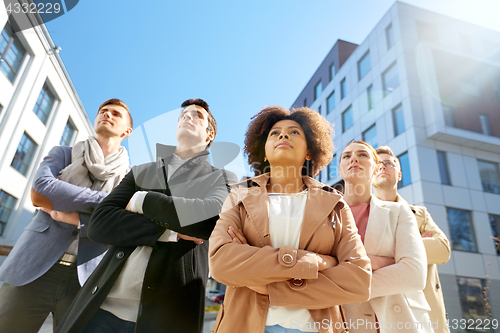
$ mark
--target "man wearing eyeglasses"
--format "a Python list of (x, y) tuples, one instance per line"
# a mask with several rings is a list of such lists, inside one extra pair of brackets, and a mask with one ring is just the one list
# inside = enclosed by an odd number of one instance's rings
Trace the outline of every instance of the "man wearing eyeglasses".
[(450, 259), (450, 249), (449, 242), (446, 236), (443, 232), (433, 220), (426, 207), (422, 206), (409, 205), (397, 192), (398, 181), (402, 178), (400, 163), (389, 146), (383, 146), (376, 149), (380, 159), (380, 168), (373, 182), (375, 196), (384, 201), (402, 202), (408, 205), (416, 217), (420, 233), (426, 250), (428, 265), (428, 272), (426, 285), (424, 293), (431, 308), (429, 313), (434, 331), (441, 333), (450, 331), (446, 326), (446, 313), (442, 291), (436, 264), (445, 264)]

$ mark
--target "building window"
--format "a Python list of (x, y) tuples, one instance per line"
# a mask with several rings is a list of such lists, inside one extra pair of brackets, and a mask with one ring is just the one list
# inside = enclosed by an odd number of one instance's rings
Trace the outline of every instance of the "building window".
[(397, 63), (393, 63), (382, 75), (383, 86), (384, 92), (384, 96), (388, 95), (389, 94), (396, 89), (399, 85), (399, 78), (398, 74)]
[[(473, 278), (457, 277), (457, 281), (459, 292), (460, 302), (462, 313), (462, 317), (467, 323), (474, 322), (486, 322), (487, 318), (489, 322), (489, 316), (486, 310), (484, 290), (485, 286), (485, 282), (483, 279)], [(494, 330), (482, 329), (477, 332), (491, 332)], [(476, 330), (467, 330), (468, 333)], [(493, 327), (490, 324), (489, 327)]]
[(54, 94), (50, 91), (46, 83), (45, 83), (40, 93), (33, 111), (44, 124), (46, 125), (49, 116), (54, 104), (55, 100)]
[(333, 91), (329, 96), (327, 99), (327, 114), (331, 113), (335, 107), (336, 106), (335, 101), (335, 91)]
[(482, 129), (483, 134), (486, 135), (491, 136), (491, 131), (489, 119), (488, 115), (482, 114), (479, 115)]
[(333, 79), (335, 76), (335, 66), (333, 62), (329, 67), (329, 81), (333, 80)]
[(304, 98), (303, 106), (306, 107), (307, 107), (307, 98)]
[(0, 57), (3, 61), (0, 62), (0, 69), (8, 79), (12, 82), (14, 82), (14, 79), (22, 63), (22, 61), (26, 52), (20, 41), (17, 37), (9, 23), (7, 23), (4, 28), (1, 35), (0, 40)]
[(0, 236), (2, 236), (5, 230), (5, 228), (11, 213), (13, 209), (17, 202), (17, 199), (2, 190), (0, 190)]
[(321, 95), (322, 91), (322, 84), (321, 79), (316, 85), (314, 91), (314, 100), (316, 100)]
[(372, 147), (377, 148), (378, 146), (377, 133), (376, 129), (376, 125), (375, 124), (362, 133), (362, 140), (370, 144)]
[(402, 178), (398, 183), (398, 189), (408, 185), (411, 184), (411, 176), (409, 158), (407, 151), (399, 156), (398, 157), (399, 160), (402, 173)]
[(447, 217), (450, 229), (452, 246), (452, 249), (455, 250), (471, 252), (477, 252), (475, 237), (473, 229), (471, 215), (470, 211), (452, 208), (447, 208)]
[(392, 23), (385, 29), (386, 37), (387, 47), (388, 51), (394, 44), (394, 37)]
[(321, 109), (322, 109), (320, 104), (318, 108), (318, 113), (321, 114)]
[(370, 54), (368, 50), (363, 57), (358, 61), (358, 80), (361, 80), (368, 72), (371, 68), (370, 58)]
[(76, 127), (70, 117), (68, 120), (63, 132), (60, 142), (61, 147), (62, 146), (71, 146), (74, 136), (75, 138), (76, 131), (77, 133)]
[(316, 180), (318, 180), (320, 183), (322, 179), (322, 175), (321, 170), (318, 174), (318, 177), (317, 175)]
[(352, 107), (350, 105), (342, 114), (342, 132), (344, 132), (351, 127), (352, 127), (353, 123)]
[(26, 133), (24, 133), (18, 147), (12, 162), (10, 165), (22, 174), (26, 176), (28, 170), (30, 166), (34, 156), (36, 150), (38, 146)]
[(478, 165), (483, 191), (491, 193), (500, 194), (500, 176), (498, 164), (490, 162), (478, 160)]
[(397, 106), (392, 110), (393, 123), (394, 135), (395, 137), (399, 135), (405, 131), (405, 126), (403, 109), (401, 104)]
[(500, 255), (500, 215), (497, 215), (489, 214), (489, 218), (492, 234), (494, 238), (494, 243), (495, 249), (497, 254)]
[(442, 104), (443, 115), (445, 122), (446, 126), (453, 127), (455, 127), (455, 123), (454, 118), (453, 108), (450, 106)]
[(345, 78), (341, 81), (340, 85), (341, 91), (341, 99), (343, 99), (346, 95), (346, 78)]
[(451, 185), (448, 166), (447, 161), (447, 157), (446, 152), (441, 151), (437, 151), (438, 164), (440, 173), (441, 183), (447, 185)]
[(367, 87), (367, 96), (368, 110), (372, 110), (370, 109), (374, 108), (373, 95), (373, 86), (371, 85)]
[(327, 169), (328, 173), (328, 180), (331, 180), (338, 176), (338, 165), (337, 156), (336, 153), (333, 157), (332, 161), (329, 164)]

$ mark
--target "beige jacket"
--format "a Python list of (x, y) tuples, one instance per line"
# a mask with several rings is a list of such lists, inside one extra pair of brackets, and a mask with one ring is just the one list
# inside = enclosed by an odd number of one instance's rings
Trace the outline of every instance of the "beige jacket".
[(394, 258), (396, 263), (379, 269), (373, 272), (371, 294), (370, 301), (362, 304), (348, 304), (344, 305), (348, 319), (355, 323), (358, 319), (360, 324), (349, 327), (351, 332), (377, 332), (370, 324), (375, 322), (375, 315), (381, 326), (379, 332), (432, 332), (428, 312), (429, 306), (422, 291), (425, 285), (427, 266), (424, 247), (417, 226), (415, 218), (407, 205), (399, 203), (382, 201), (372, 195), (370, 203), (370, 211), (364, 244), (366, 251), (369, 255), (374, 255)]
[[(213, 277), (228, 286), (224, 302), (218, 315), (213, 332), (264, 333), (268, 306), (282, 306), (292, 308), (308, 308), (321, 333), (341, 332), (341, 319), (338, 304), (367, 301), (369, 295), (371, 266), (358, 234), (350, 209), (339, 192), (306, 176), (303, 180), (308, 188), (308, 195), (300, 239), (299, 249), (287, 246), (272, 249), (269, 229), (267, 184), (270, 174), (264, 174), (241, 183), (233, 189), (227, 199), (219, 220), (210, 238), (209, 253), (210, 270)], [(329, 269), (319, 272), (316, 253), (333, 256), (338, 259), (339, 264)], [(229, 226), (242, 230), (249, 244), (234, 244), (227, 232)]]
[[(449, 328), (445, 327), (446, 319), (446, 312), (442, 290), (437, 269), (437, 265), (446, 263), (449, 260), (451, 251), (448, 239), (444, 233), (433, 220), (425, 206), (419, 206), (409, 205), (416, 218), (420, 233), (427, 231), (431, 231), (433, 235), (428, 238), (423, 238), (423, 242), (425, 247), (427, 257), (428, 267), (427, 280), (424, 292), (426, 299), (430, 306), (431, 310), (429, 313), (435, 332), (440, 333), (450, 332)], [(408, 204), (398, 193), (397, 202)]]

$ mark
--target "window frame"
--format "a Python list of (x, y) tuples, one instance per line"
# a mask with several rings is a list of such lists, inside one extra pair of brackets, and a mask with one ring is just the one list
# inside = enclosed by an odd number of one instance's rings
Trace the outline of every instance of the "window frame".
[[(17, 204), (18, 198), (17, 198), (9, 193), (2, 189), (0, 189), (0, 212), (4, 213), (2, 212), (5, 210), (9, 210), (7, 217), (5, 221), (0, 220), (0, 237), (4, 235), (5, 230), (11, 216), (12, 212), (13, 211), (14, 211)], [(13, 203), (12, 208), (8, 208), (4, 205), (4, 201), (5, 203), (7, 197), (7, 199), (11, 198), (13, 199)], [(0, 214), (0, 218), (2, 217)]]
[(367, 94), (367, 99), (368, 111), (374, 109), (375, 105), (373, 101), (373, 84), (370, 84), (367, 88), (366, 90)]
[[(341, 116), (342, 124), (342, 133), (344, 133), (353, 126), (354, 122), (352, 111), (352, 105), (350, 105), (342, 112)], [(350, 126), (346, 128), (345, 125), (345, 114), (348, 112), (346, 111), (350, 111), (351, 117), (351, 122)]]
[[(42, 87), (39, 94), (34, 106), (33, 111), (34, 113), (43, 124), (46, 125), (56, 105), (57, 105), (58, 99), (57, 95), (52, 88), (48, 80), (47, 80)], [(42, 107), (43, 100), (47, 97), (50, 107), (46, 115), (45, 111)], [(38, 101), (42, 96), (42, 100), (39, 105)]]
[[(400, 86), (401, 82), (400, 83), (399, 73), (397, 65), (397, 61), (394, 61), (391, 65), (390, 64), (382, 74), (382, 83), (384, 95), (384, 97), (390, 94), (394, 91)], [(393, 90), (388, 90), (386, 84), (387, 84), (385, 76), (391, 69), (396, 68), (398, 81), (397, 85), (393, 87)]]
[[(386, 27), (385, 32), (386, 40), (387, 50), (390, 50), (395, 43), (394, 39), (394, 33), (393, 29), (392, 22)], [(389, 31), (391, 31), (392, 39), (390, 36)]]
[[(6, 45), (5, 50), (1, 51), (0, 49), (0, 58), (5, 60), (1, 63), (6, 65), (12, 73), (12, 78), (9, 77), (9, 75), (0, 70), (13, 85), (17, 76), (22, 66), (27, 54), (27, 50), (17, 35), (10, 23), (7, 21), (5, 25), (0, 34), (0, 38), (4, 38), (3, 33), (6, 29), (10, 28), (11, 35), (10, 35)], [(23, 49), (23, 53), (20, 59), (14, 51), (14, 53), (19, 62), (19, 66), (16, 70), (12, 66), (7, 60), (6, 56), (9, 51), (16, 40), (20, 45)]]
[[(410, 165), (409, 155), (408, 151), (406, 151), (397, 156), (397, 157), (400, 163), (400, 168), (402, 173), (402, 177), (400, 181), (398, 181), (397, 188), (399, 189), (407, 186), (412, 184), (411, 171)], [(403, 171), (403, 164), (401, 161), (403, 160), (403, 156), (407, 155), (408, 161), (408, 172)], [(409, 182), (405, 184), (405, 180), (408, 180), (409, 178)]]
[[(329, 114), (334, 110), (336, 106), (335, 97), (335, 90), (333, 90), (331, 94), (327, 97), (327, 110), (326, 114), (328, 115)], [(333, 107), (329, 107), (331, 106), (330, 103), (331, 98), (333, 98)]]
[[(335, 64), (336, 63), (332, 62), (329, 67), (329, 82), (331, 82), (334, 78), (336, 73), (335, 68)], [(333, 72), (332, 70), (333, 68)]]
[[(37, 142), (26, 132), (23, 132), (23, 135), (17, 147), (15, 154), (11, 163), (10, 166), (24, 176), (27, 177), (28, 174), (31, 168), (34, 161), (37, 150), (39, 146)], [(22, 144), (23, 149), (25, 147), (28, 140), (33, 144), (35, 148), (33, 152), (32, 153), (26, 152), (31, 155), (31, 160), (27, 164), (23, 158), (18, 157), (19, 148)], [(26, 166), (26, 168), (24, 172), (20, 171), (21, 167), (19, 166), (22, 165)], [(26, 138), (24, 144), (22, 143), (25, 136)], [(17, 166), (14, 165), (16, 162)]]
[[(446, 185), (452, 186), (451, 178), (449, 170), (449, 168), (447, 160), (447, 152), (439, 150), (437, 150), (438, 167), (440, 175), (441, 184)], [(440, 156), (442, 156), (441, 160)]]
[[(376, 123), (374, 123), (364, 131), (362, 133), (362, 140), (368, 143), (374, 148), (376, 149), (378, 146), (378, 135), (376, 125)], [(375, 145), (370, 142), (370, 141), (366, 139), (366, 134), (374, 129), (375, 131), (375, 137), (376, 143)]]
[(341, 96), (341, 100), (344, 99), (347, 93), (346, 90), (347, 90), (346, 83), (346, 77), (345, 77), (341, 80), (340, 84)]
[[(358, 81), (359, 81), (368, 74), (368, 73), (371, 69), (371, 63), (370, 54), (370, 50), (367, 50), (357, 63), (358, 77)], [(362, 62), (367, 58), (365, 57), (368, 57), (368, 61), (369, 67), (363, 75), (361, 75), (361, 66)]]
[[(404, 118), (404, 112), (403, 107), (401, 102), (400, 104), (399, 104), (391, 110), (393, 122), (394, 137), (396, 137), (406, 131), (406, 126)], [(401, 111), (402, 120), (403, 124), (403, 128), (402, 131), (399, 131), (398, 120), (397, 115), (399, 108)]]
[[(479, 174), (483, 190), (483, 192), (488, 193), (496, 194), (500, 194), (500, 170), (499, 163), (485, 160), (477, 159), (478, 165)], [(489, 164), (494, 166), (496, 174), (496, 178), (499, 182), (497, 184), (487, 183), (484, 182), (483, 179), (480, 166), (480, 163)], [(487, 185), (486, 187), (485, 184), (489, 185), (493, 185), (492, 190), (489, 190)]]
[[(321, 94), (323, 90), (322, 85), (322, 80), (320, 79), (314, 87), (314, 101), (316, 101), (319, 97)], [(318, 87), (321, 87), (321, 90), (318, 95)]]
[[(450, 233), (450, 243), (452, 250), (464, 252), (474, 253), (478, 253), (478, 246), (474, 228), (474, 224), (472, 215), (472, 211), (458, 208), (450, 207), (446, 207), (447, 217)], [(468, 218), (467, 219), (469, 229), (467, 229), (462, 226), (455, 228), (452, 224), (450, 218), (450, 210), (465, 212)], [(468, 230), (468, 235), (471, 239), (465, 239), (466, 242), (470, 242), (473, 248), (470, 250), (460, 242), (456, 238), (454, 240), (455, 230), (459, 230), (463, 232), (464, 230)], [(458, 248), (456, 247), (461, 246), (465, 249)], [(460, 241), (463, 239), (465, 238), (461, 238)]]
[[(70, 116), (69, 116), (64, 129), (59, 144), (61, 146), (72, 146), (73, 143), (78, 133), (78, 130), (76, 126), (72, 120)], [(74, 129), (71, 138), (67, 144), (68, 145), (63, 145), (63, 140), (65, 136), (66, 130), (68, 127), (68, 125), (72, 125)]]

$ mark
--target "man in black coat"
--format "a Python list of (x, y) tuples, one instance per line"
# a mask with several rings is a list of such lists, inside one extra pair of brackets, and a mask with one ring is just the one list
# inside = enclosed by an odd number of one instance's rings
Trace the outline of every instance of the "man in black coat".
[(228, 184), (237, 182), (236, 176), (232, 173), (213, 167), (207, 160), (209, 154), (207, 150), (215, 137), (217, 127), (206, 102), (200, 99), (192, 99), (182, 103), (183, 110), (178, 121), (176, 136), (178, 147), (157, 145), (157, 162), (134, 167), (124, 179), (95, 209), (88, 227), (88, 237), (96, 242), (113, 245), (75, 299), (55, 332), (135, 332), (139, 333), (170, 332), (201, 332), (203, 328), (205, 289), (208, 276), (208, 241), (202, 242), (210, 236), (228, 192)]

